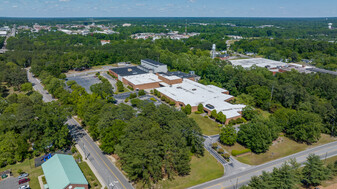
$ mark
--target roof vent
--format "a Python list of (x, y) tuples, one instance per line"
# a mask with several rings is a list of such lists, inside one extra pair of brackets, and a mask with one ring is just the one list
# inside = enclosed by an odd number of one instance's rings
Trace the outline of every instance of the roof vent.
[(132, 72), (132, 69), (130, 68), (128, 68), (128, 72)]
[(192, 91), (196, 91), (198, 89), (194, 88), (193, 87)]

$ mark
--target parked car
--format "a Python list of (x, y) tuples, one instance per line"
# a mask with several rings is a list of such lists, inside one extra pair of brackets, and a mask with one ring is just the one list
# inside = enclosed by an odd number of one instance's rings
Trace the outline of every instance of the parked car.
[(25, 185), (18, 188), (19, 189), (30, 189), (30, 186), (29, 185)]
[(19, 179), (19, 184), (22, 184), (30, 181), (30, 179), (28, 178), (24, 178), (20, 180)]
[(26, 177), (30, 174), (26, 173), (21, 174), (19, 177), (18, 175), (18, 179), (21, 179)]

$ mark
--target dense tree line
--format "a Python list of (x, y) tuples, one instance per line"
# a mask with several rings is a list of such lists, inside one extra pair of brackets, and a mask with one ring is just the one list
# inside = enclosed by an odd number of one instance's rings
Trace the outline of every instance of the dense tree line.
[(320, 185), (324, 181), (330, 179), (337, 174), (337, 160), (336, 162), (325, 165), (319, 156), (312, 154), (307, 157), (307, 162), (304, 163), (304, 167), (302, 169), (300, 166), (295, 160), (291, 160), (285, 163), (279, 168), (274, 168), (272, 172), (264, 172), (259, 176), (254, 176), (249, 183), (248, 186), (241, 187), (241, 189), (262, 189), (264, 188), (277, 189), (281, 188), (286, 189), (290, 189), (297, 188), (302, 185), (307, 188)]
[(303, 59), (312, 60), (314, 65), (324, 68), (332, 70), (337, 70), (337, 63), (337, 44), (325, 41), (302, 39), (253, 39), (251, 40), (241, 40), (234, 43), (231, 47), (234, 51), (241, 52), (241, 53), (248, 52), (253, 52), (264, 56), (269, 59), (277, 60), (278, 61), (283, 60), (283, 61), (287, 60), (291, 62), (298, 62)]

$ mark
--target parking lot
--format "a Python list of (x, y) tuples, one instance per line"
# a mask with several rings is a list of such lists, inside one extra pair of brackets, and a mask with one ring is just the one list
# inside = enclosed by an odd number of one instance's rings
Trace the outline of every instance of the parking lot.
[(78, 84), (84, 88), (85, 88), (85, 90), (89, 93), (91, 93), (90, 88), (90, 86), (94, 84), (101, 83), (101, 81), (94, 75), (96, 74), (90, 74), (86, 75), (81, 75), (69, 77), (68, 76), (67, 80), (70, 81), (72, 80), (77, 82), (77, 84)]
[(18, 185), (19, 179), (16, 177), (10, 177), (0, 181), (0, 189), (17, 189), (23, 186), (28, 185), (29, 185), (29, 182), (24, 183), (19, 185), (19, 183)]

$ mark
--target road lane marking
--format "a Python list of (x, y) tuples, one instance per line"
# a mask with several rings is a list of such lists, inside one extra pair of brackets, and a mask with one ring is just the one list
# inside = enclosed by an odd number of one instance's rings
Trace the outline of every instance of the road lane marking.
[[(126, 188), (123, 184), (115, 174), (106, 163), (94, 148), (90, 143), (85, 137), (83, 137), (92, 148), (95, 152), (100, 158), (103, 162), (105, 165), (110, 171), (117, 179), (122, 186), (122, 187), (126, 189)], [(98, 162), (95, 157), (93, 158)]]

